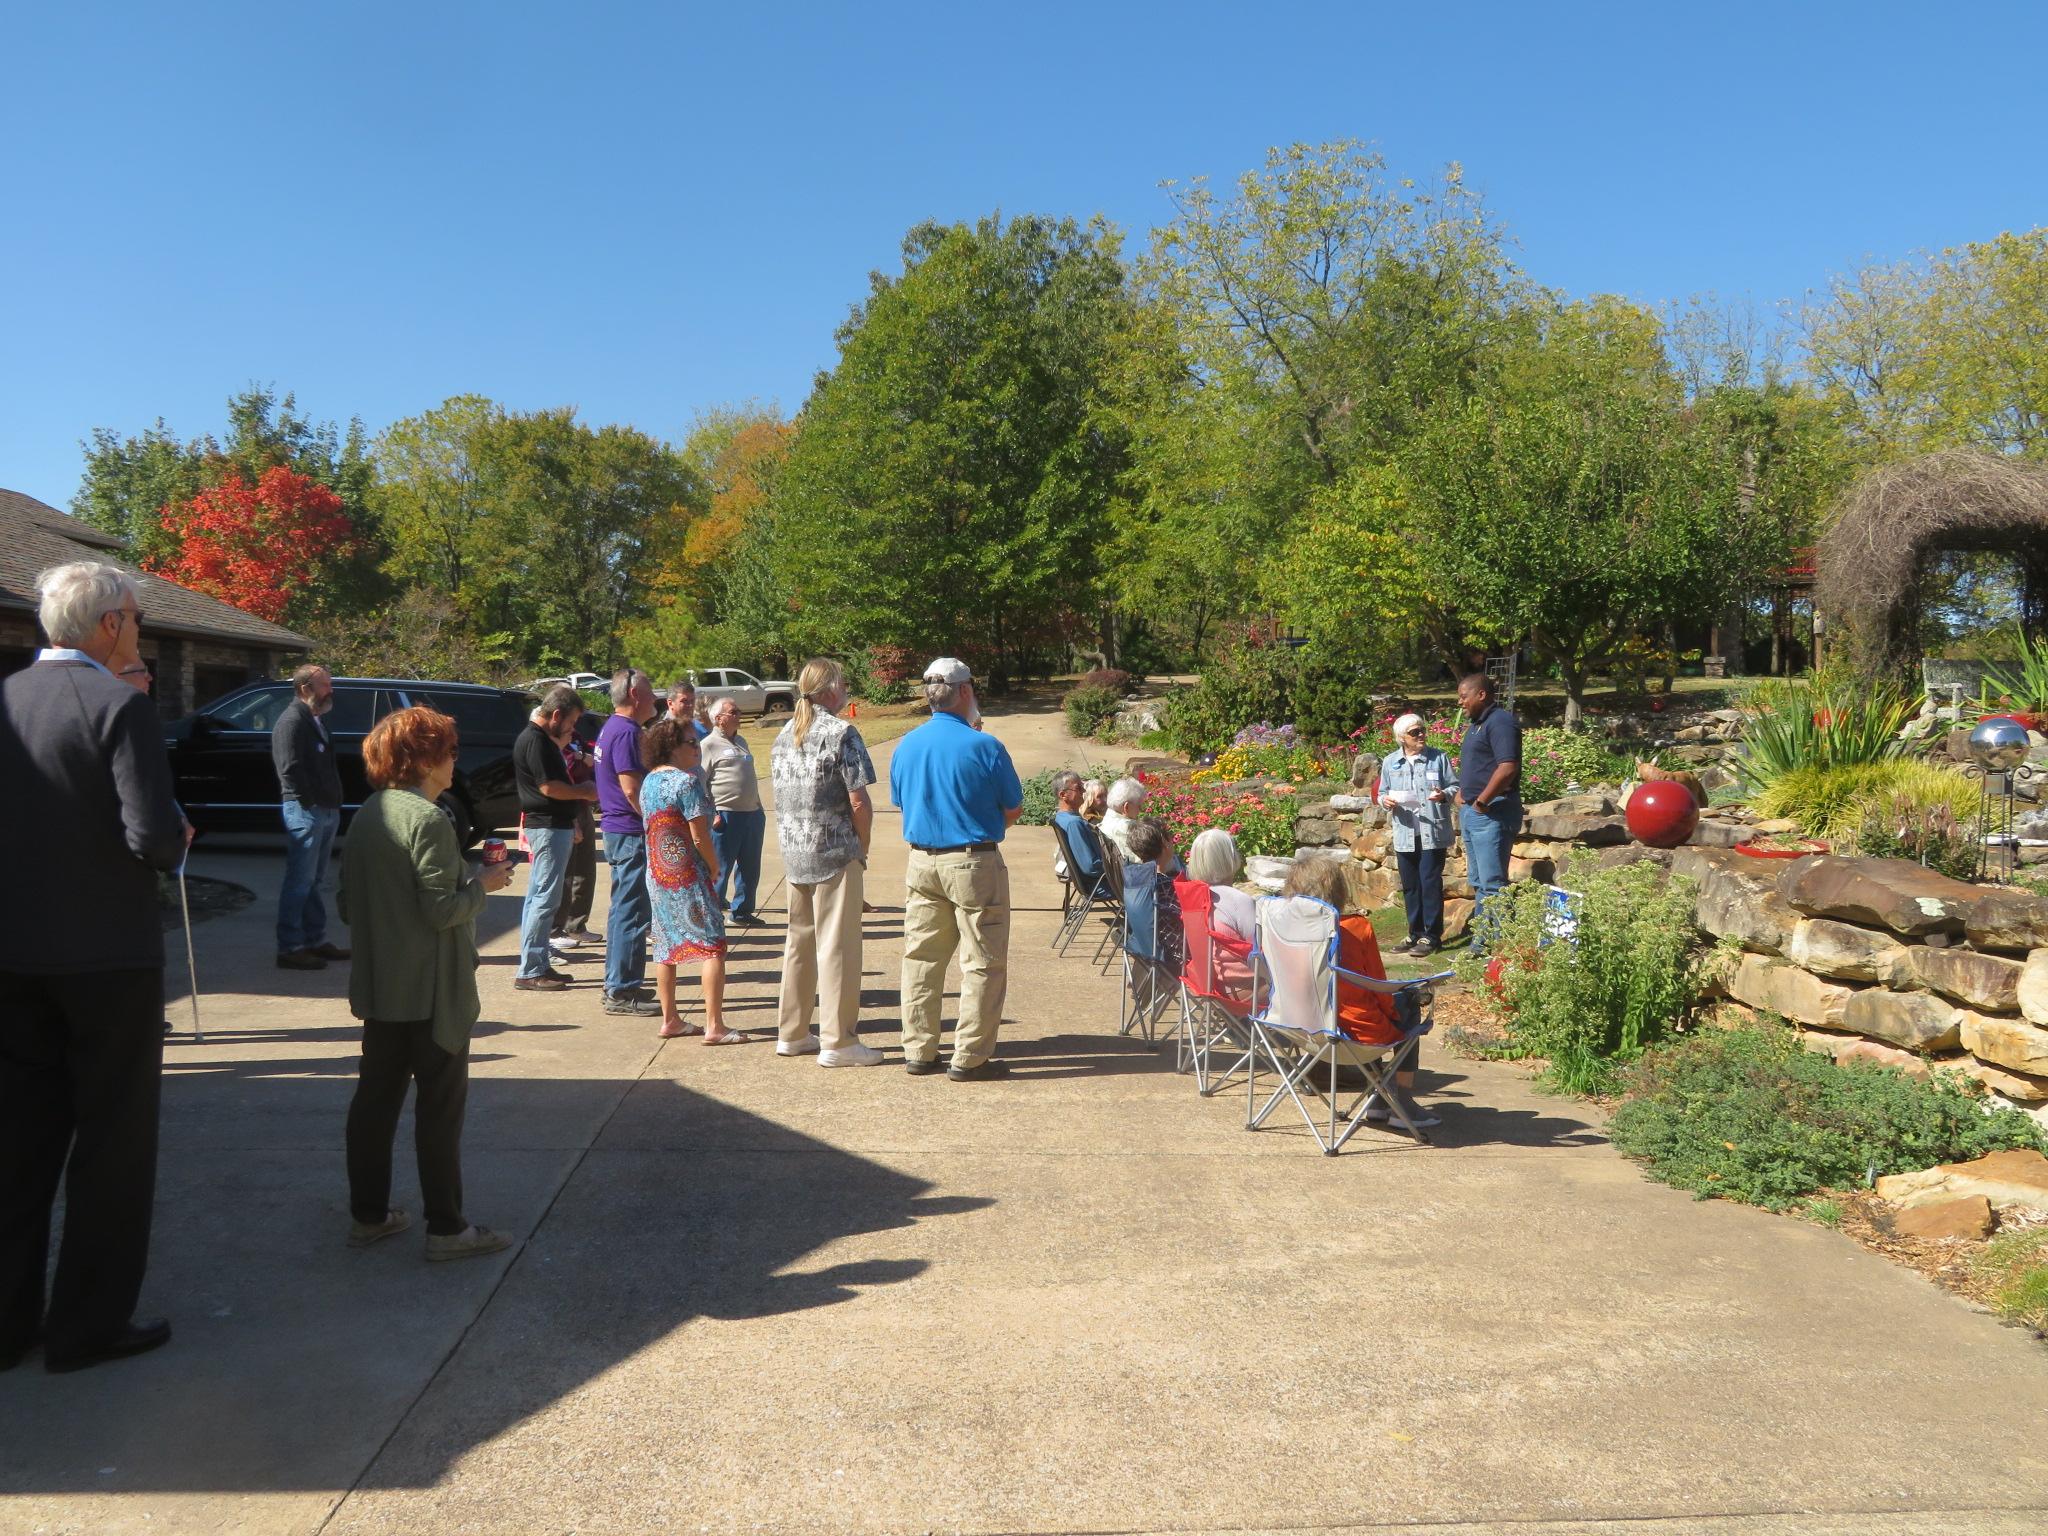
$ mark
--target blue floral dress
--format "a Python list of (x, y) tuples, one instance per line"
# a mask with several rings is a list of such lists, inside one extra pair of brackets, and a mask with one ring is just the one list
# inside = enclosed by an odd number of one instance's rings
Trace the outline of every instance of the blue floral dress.
[(692, 837), (689, 821), (710, 814), (709, 798), (697, 773), (663, 767), (649, 774), (641, 786), (641, 806), (647, 841), (647, 877), (653, 917), (653, 958), (656, 964), (674, 964), (720, 956), (725, 950), (722, 915), (715, 894), (715, 871), (707, 869)]

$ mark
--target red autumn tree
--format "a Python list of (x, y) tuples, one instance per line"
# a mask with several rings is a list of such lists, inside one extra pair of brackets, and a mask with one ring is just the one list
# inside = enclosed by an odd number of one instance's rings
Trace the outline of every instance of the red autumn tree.
[(174, 539), (177, 553), (145, 564), (153, 572), (267, 620), (278, 623), (313, 586), (328, 559), (350, 543), (354, 530), (336, 491), (281, 464), (267, 469), (253, 486), (234, 470), (220, 483), (186, 500), (167, 503), (160, 511), (161, 524)]

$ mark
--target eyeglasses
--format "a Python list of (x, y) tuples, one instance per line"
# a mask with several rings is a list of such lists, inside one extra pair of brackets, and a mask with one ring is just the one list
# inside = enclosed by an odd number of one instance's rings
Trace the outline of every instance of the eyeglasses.
[(147, 677), (152, 675), (151, 670), (146, 664), (136, 664), (121, 669), (116, 675), (123, 678), (138, 676), (143, 676)]
[(134, 608), (123, 607), (108, 611), (124, 621), (132, 618), (139, 629), (144, 616), (139, 606)]

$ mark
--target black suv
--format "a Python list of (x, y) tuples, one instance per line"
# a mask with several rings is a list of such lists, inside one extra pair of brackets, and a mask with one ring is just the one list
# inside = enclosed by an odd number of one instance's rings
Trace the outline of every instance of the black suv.
[[(477, 684), (391, 679), (334, 678), (334, 708), (322, 719), (334, 743), (343, 796), (343, 827), (369, 792), (362, 760), (362, 744), (374, 722), (398, 708), (424, 704), (454, 718), (460, 737), (453, 787), (442, 800), (464, 846), (494, 830), (515, 826), (519, 815), (511, 748), (537, 701), (522, 693)], [(252, 683), (167, 726), (167, 744), (180, 802), (198, 831), (273, 831), (281, 829), (280, 794), (271, 754), (271, 729), (294, 695), (289, 682)]]

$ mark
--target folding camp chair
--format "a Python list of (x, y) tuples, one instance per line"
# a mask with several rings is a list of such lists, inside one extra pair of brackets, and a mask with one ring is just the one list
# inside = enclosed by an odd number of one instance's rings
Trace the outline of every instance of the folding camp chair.
[(1115, 844), (1103, 843), (1103, 876), (1096, 902), (1106, 916), (1106, 927), (1092, 958), (1099, 969), (1106, 971), (1110, 961), (1122, 946), (1128, 929), (1128, 916), (1125, 900), (1125, 879), (1128, 868)]
[[(1254, 948), (1253, 1058), (1248, 1067), (1248, 1129), (1258, 1129), (1283, 1099), (1291, 1099), (1324, 1153), (1333, 1157), (1359, 1128), (1374, 1100), (1384, 1101), (1392, 1117), (1419, 1143), (1428, 1140), (1410, 1117), (1404, 1097), (1395, 1090), (1394, 1077), (1430, 1028), (1431, 987), (1452, 973), (1446, 971), (1420, 980), (1392, 982), (1346, 970), (1338, 964), (1339, 918), (1334, 908), (1309, 896), (1263, 898), (1257, 904), (1257, 937)], [(1384, 1045), (1357, 1041), (1344, 1034), (1338, 1025), (1337, 988), (1340, 980), (1373, 991), (1405, 998), (1401, 1011), (1408, 1021), (1399, 1040)], [(1310, 1075), (1327, 1066), (1328, 1132), (1301, 1093), (1323, 1091)], [(1342, 1068), (1356, 1069), (1364, 1083), (1348, 1109), (1340, 1101), (1338, 1075)], [(1261, 1056), (1280, 1077), (1280, 1085), (1261, 1105), (1255, 1081)]]
[[(1096, 839), (1098, 874), (1091, 883), (1081, 872), (1085, 861), (1077, 859), (1073, 838), (1057, 819), (1052, 824), (1060, 857), (1067, 871), (1062, 920), (1053, 940), (1056, 953), (1062, 956), (1085, 923), (1091, 911), (1100, 911), (1108, 917), (1113, 928), (1120, 917), (1121, 910), (1112, 891), (1109, 866), (1116, 850), (1103, 848), (1100, 839)], [(1094, 838), (1091, 828), (1087, 835)]]
[(1119, 1026), (1120, 1036), (1141, 1030), (1146, 1041), (1154, 1041), (1159, 1018), (1180, 995), (1180, 944), (1178, 908), (1169, 913), (1163, 910), (1172, 899), (1173, 882), (1152, 864), (1132, 864), (1121, 868), (1123, 897), (1122, 974)]
[[(1177, 878), (1174, 887), (1181, 906), (1186, 954), (1181, 974), (1182, 1014), (1176, 1070), (1193, 1070), (1198, 1090), (1204, 1097), (1215, 1093), (1239, 1071), (1247, 1069), (1252, 1048), (1250, 976), (1252, 945), (1214, 926), (1214, 892), (1205, 883)], [(1211, 1069), (1211, 1053), (1220, 1047), (1236, 1057), (1220, 1074)]]

